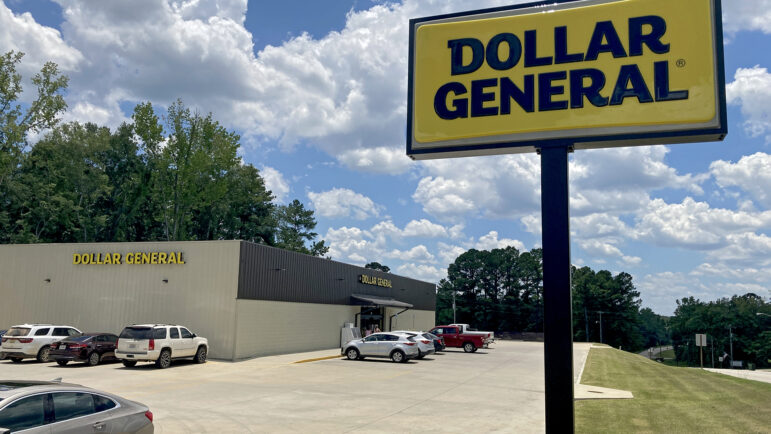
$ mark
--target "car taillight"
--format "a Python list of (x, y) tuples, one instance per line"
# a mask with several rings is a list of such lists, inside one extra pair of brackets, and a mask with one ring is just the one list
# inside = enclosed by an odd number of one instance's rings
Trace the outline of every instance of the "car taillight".
[(85, 348), (88, 346), (85, 344), (68, 344), (69, 348), (74, 348), (72, 349), (81, 348)]
[(116, 349), (117, 347), (118, 349), (119, 339), (116, 339), (115, 345)]
[(2, 340), (1, 340), (3, 343), (7, 341), (7, 338), (2, 338)]
[(33, 341), (33, 339), (31, 338), (21, 338), (23, 339), (18, 339), (19, 344), (20, 343), (24, 343), (26, 344), (28, 343), (32, 343)]
[(413, 342), (405, 342), (404, 344), (408, 346), (413, 346), (416, 344)]
[(152, 421), (153, 423), (153, 413), (149, 410), (145, 412), (145, 417), (147, 417), (151, 423)]
[(426, 344), (430, 344), (432, 342), (428, 340), (421, 340), (422, 343)]
[(150, 350), (154, 350), (155, 344), (154, 339), (150, 339), (149, 342), (148, 349)]

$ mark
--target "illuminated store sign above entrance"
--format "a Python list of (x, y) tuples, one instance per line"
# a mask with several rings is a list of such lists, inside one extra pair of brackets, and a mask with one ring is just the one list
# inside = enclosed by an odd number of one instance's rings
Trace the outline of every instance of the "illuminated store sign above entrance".
[(78, 265), (120, 265), (124, 264), (133, 265), (155, 265), (178, 264), (186, 264), (181, 252), (132, 252), (124, 254), (107, 252), (109, 253), (73, 253), (73, 264)]
[(361, 283), (366, 284), (383, 287), (392, 288), (392, 280), (366, 275), (360, 275), (359, 280)]
[(586, 0), (523, 5), (410, 20), (410, 45), (407, 155), (421, 159), (533, 151), (538, 144), (569, 141), (578, 148), (588, 148), (720, 140), (726, 135), (723, 60), (719, 20), (714, 0)]

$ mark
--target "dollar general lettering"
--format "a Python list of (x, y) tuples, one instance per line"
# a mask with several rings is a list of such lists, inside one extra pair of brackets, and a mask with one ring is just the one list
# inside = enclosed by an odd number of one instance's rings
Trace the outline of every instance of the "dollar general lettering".
[(120, 253), (73, 253), (73, 265), (119, 265), (123, 264), (134, 265), (155, 265), (178, 264), (185, 264), (183, 257), (182, 252), (131, 252), (124, 255)]
[[(569, 53), (567, 48), (568, 28), (564, 26), (554, 28), (552, 55), (540, 56), (537, 52), (537, 30), (526, 30), (524, 48), (517, 34), (501, 33), (492, 37), (486, 46), (478, 39), (466, 38), (447, 41), (451, 56), (450, 68), (452, 76), (476, 72), (486, 62), (493, 70), (506, 71), (517, 66), (524, 54), (523, 68), (582, 62), (597, 60), (601, 53), (609, 53), (614, 58), (642, 56), (644, 47), (657, 54), (667, 54), (670, 50), (670, 45), (661, 41), (666, 32), (666, 21), (657, 15), (629, 18), (628, 45), (623, 44), (612, 21), (597, 22), (586, 52)], [(688, 99), (688, 90), (670, 91), (669, 60), (653, 62), (654, 83), (648, 84), (638, 65), (633, 63), (620, 66), (611, 92), (604, 92), (608, 81), (604, 72), (595, 68), (586, 68), (548, 72), (537, 74), (538, 88), (537, 111), (577, 109), (584, 108), (584, 99), (596, 107), (622, 104), (626, 98), (636, 98), (641, 103), (648, 103)], [(514, 83), (508, 76), (475, 80), (471, 81), (471, 93), (461, 82), (452, 82), (442, 85), (434, 96), (435, 113), (443, 119), (505, 115), (511, 115), (512, 101), (527, 113), (536, 111), (535, 74), (524, 74), (520, 85)], [(471, 52), (470, 60), (464, 61), (463, 53), (467, 47)], [(500, 100), (500, 107), (484, 104)], [(558, 95), (569, 93), (569, 99), (559, 99)], [(504, 60), (500, 58), (500, 51), (507, 53)], [(451, 99), (452, 108), (448, 107), (448, 95)], [(650, 27), (650, 32), (644, 34), (646, 25)]]
[[(533, 149), (533, 142), (564, 139), (575, 140), (579, 147), (597, 147), (668, 142), (719, 140), (725, 135), (725, 95), (722, 68), (722, 35), (719, 22), (720, 0), (589, 0), (578, 2), (518, 6), (497, 10), (411, 20), (411, 34), (408, 154), (414, 158), (439, 158), (432, 153), (454, 152), (451, 156), (481, 153), (524, 152)], [(518, 151), (511, 146), (529, 147)]]

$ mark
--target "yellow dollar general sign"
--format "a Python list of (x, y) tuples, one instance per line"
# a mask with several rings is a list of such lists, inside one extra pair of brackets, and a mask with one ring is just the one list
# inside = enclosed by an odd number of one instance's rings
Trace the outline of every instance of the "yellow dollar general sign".
[(522, 5), (410, 20), (410, 40), (407, 154), (415, 159), (425, 159), (535, 151), (535, 145), (570, 142), (576, 149), (721, 140), (727, 132), (720, 0), (576, 0)]

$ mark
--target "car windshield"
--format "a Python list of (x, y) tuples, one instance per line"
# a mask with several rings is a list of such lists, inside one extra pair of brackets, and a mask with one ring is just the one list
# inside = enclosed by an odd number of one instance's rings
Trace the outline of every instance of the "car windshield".
[(95, 336), (77, 336), (75, 337), (70, 337), (63, 340), (62, 342), (85, 342), (90, 340)]
[(29, 333), (31, 329), (30, 328), (14, 327), (9, 330), (8, 331), (4, 336), (27, 336)]
[(126, 327), (122, 332), (119, 337), (121, 339), (148, 339), (152, 338), (151, 328), (145, 327)]

